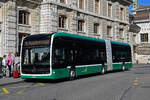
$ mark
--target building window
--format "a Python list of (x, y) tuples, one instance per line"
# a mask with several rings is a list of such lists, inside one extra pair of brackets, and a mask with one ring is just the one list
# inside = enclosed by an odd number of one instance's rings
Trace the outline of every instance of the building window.
[(95, 0), (95, 13), (99, 13), (100, 9), (100, 1), (99, 0)]
[(29, 17), (30, 13), (26, 11), (22, 10), (20, 10), (19, 13), (19, 24), (24, 24), (29, 25)]
[(120, 8), (120, 20), (124, 20), (124, 9), (122, 8)]
[(59, 18), (59, 28), (65, 28), (66, 30), (67, 26), (66, 23), (67, 17), (63, 15), (60, 15)]
[(112, 37), (112, 27), (111, 26), (107, 26), (107, 37), (110, 38)]
[(109, 3), (108, 6), (108, 17), (112, 17), (112, 4)]
[(143, 33), (145, 34), (141, 34), (141, 42), (148, 42), (148, 33)]
[(79, 7), (80, 9), (84, 9), (84, 0), (79, 0)]
[(121, 39), (123, 39), (123, 29), (119, 29), (120, 40)]
[(60, 3), (62, 3), (66, 4), (66, 0), (60, 0)]
[(82, 20), (78, 20), (78, 31), (84, 32), (84, 21)]
[(97, 34), (99, 33), (99, 24), (98, 23), (94, 23), (94, 33)]

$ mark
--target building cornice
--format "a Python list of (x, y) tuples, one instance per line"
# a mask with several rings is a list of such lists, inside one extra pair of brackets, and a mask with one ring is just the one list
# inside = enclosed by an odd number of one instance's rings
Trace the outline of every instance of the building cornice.
[(40, 5), (42, 0), (23, 0), (29, 2)]
[(148, 19), (146, 20), (134, 20), (135, 23), (146, 23), (150, 22), (150, 20)]
[(121, 0), (129, 4), (130, 4), (134, 2), (131, 0)]

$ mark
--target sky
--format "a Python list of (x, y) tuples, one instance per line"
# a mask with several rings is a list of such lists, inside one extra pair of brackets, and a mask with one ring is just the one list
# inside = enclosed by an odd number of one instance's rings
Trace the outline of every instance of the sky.
[(144, 6), (145, 5), (150, 5), (150, 0), (138, 0), (139, 4)]
[[(145, 6), (150, 5), (150, 0), (138, 0), (139, 5)], [(131, 12), (132, 6), (132, 5), (130, 5), (129, 8), (129, 13), (133, 13)]]

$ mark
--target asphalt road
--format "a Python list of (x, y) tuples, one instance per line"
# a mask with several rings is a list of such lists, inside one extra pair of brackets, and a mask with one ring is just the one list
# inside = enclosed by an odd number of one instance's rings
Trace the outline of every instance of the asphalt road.
[(122, 72), (114, 72), (108, 73), (104, 75), (93, 75), (79, 78), (79, 79), (73, 81), (63, 80), (57, 82), (51, 81), (45, 80), (47, 81), (41, 81), (43, 80), (38, 81), (24, 82), (16, 84), (9, 85), (2, 87), (0, 87), (0, 100), (150, 100), (150, 65), (134, 65), (134, 67), (128, 71)]

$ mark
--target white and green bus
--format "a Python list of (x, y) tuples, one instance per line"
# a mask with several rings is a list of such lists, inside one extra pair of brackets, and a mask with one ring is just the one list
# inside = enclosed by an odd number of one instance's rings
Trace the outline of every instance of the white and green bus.
[(83, 36), (75, 34), (71, 34), (63, 32), (56, 32), (58, 33), (49, 34), (45, 34), (31, 35), (24, 38), (22, 42), (21, 55), (21, 69), (20, 67), (21, 78), (26, 79), (56, 79), (67, 78), (74, 79), (78, 76), (82, 75), (86, 75), (96, 73), (101, 73), (103, 74), (109, 71), (122, 70), (126, 70), (132, 67), (131, 46), (127, 43), (125, 43), (108, 40), (94, 38), (92, 37)]

